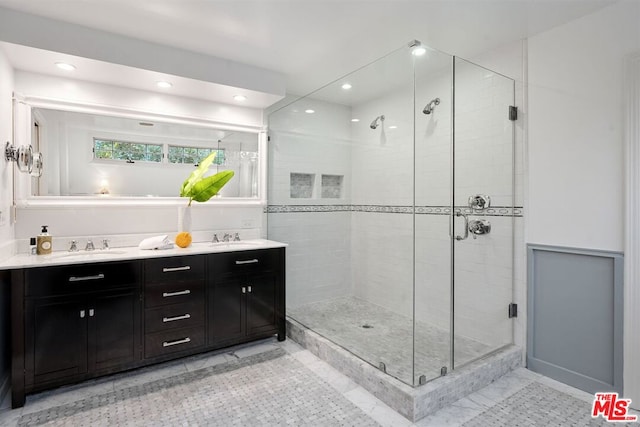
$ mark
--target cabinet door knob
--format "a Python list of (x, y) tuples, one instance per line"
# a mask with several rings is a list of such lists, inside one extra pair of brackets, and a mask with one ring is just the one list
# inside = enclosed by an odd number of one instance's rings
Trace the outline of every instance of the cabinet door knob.
[(94, 315), (94, 309), (89, 309), (89, 317), (93, 317)]
[(85, 316), (85, 310), (80, 310), (80, 318), (84, 318)]
[(250, 286), (248, 286), (248, 292), (251, 293), (252, 291), (252, 287)]
[(242, 293), (245, 294), (246, 292), (246, 287), (243, 286), (242, 289)]

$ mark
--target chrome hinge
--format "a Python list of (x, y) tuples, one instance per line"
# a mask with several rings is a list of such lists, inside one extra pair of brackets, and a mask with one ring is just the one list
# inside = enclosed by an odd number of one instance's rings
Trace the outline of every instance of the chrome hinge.
[(509, 318), (513, 318), (517, 317), (517, 304), (515, 303), (510, 303), (508, 307), (508, 316)]
[(518, 117), (518, 108), (515, 106), (509, 106), (509, 120), (512, 121), (516, 121)]

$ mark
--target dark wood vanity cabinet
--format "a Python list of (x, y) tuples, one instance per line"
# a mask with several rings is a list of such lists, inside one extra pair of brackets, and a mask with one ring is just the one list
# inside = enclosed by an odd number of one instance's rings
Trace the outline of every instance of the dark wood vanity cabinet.
[(40, 390), (132, 367), (140, 360), (141, 325), (139, 284), (142, 265), (138, 262), (118, 262), (31, 269), (14, 271), (12, 275), (12, 320), (13, 348), (12, 386), (16, 388), (13, 405), (20, 406), (24, 403), (24, 393)]
[(285, 302), (284, 285), (284, 248), (277, 249), (234, 252), (212, 255), (209, 259), (209, 345), (228, 345), (278, 333), (278, 340), (285, 340), (284, 311)]
[(176, 354), (201, 350), (205, 345), (205, 262), (206, 256), (202, 255), (176, 257), (145, 260), (145, 283), (144, 290), (145, 312), (144, 355), (147, 359), (172, 357)]
[(12, 374), (12, 404), (13, 408), (25, 405), (25, 394), (104, 375), (277, 334), (279, 340), (285, 340), (285, 248), (275, 248), (249, 251), (156, 258), (134, 261), (106, 262), (11, 270)]

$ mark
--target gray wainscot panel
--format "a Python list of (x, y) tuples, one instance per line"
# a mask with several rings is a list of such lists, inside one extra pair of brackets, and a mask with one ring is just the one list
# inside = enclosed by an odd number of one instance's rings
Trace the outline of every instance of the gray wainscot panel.
[(528, 245), (528, 344), (527, 365), (532, 370), (591, 393), (602, 391), (616, 391), (622, 394), (623, 344), (623, 254), (614, 252), (536, 245)]

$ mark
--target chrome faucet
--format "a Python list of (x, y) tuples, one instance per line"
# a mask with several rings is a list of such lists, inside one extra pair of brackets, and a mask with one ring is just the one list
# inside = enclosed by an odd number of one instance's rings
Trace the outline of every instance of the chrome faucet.
[(109, 244), (109, 240), (107, 239), (103, 239), (102, 242), (102, 250), (108, 250), (110, 249)]
[(72, 240), (70, 243), (70, 247), (68, 251), (71, 252), (75, 252), (79, 251), (79, 250), (77, 246), (77, 242), (76, 240)]
[(225, 233), (223, 237), (223, 242), (229, 242), (231, 237), (231, 235), (227, 233)]
[(212, 243), (219, 243), (220, 241), (217, 235), (217, 233), (214, 233), (212, 241)]
[(95, 250), (95, 247), (91, 239), (90, 238), (87, 242), (85, 249), (85, 251), (91, 251)]
[(235, 233), (233, 240), (234, 241), (236, 242), (241, 240), (239, 234), (240, 233)]

